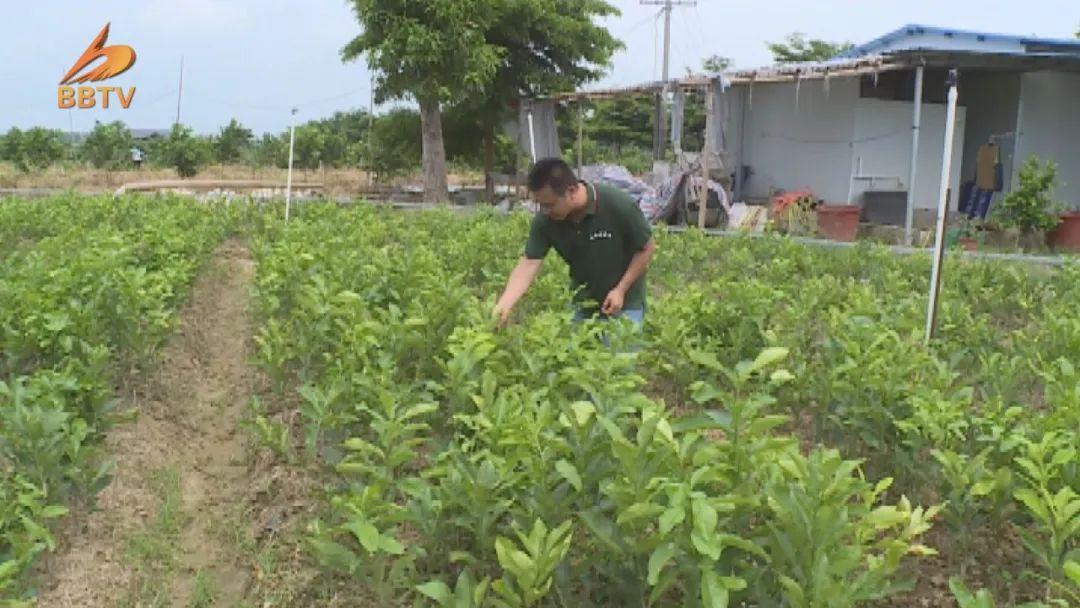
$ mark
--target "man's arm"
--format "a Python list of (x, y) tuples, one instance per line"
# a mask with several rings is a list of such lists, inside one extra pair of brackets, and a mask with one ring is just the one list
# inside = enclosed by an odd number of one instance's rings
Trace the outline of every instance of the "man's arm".
[(496, 305), (495, 310), (499, 317), (499, 326), (505, 325), (515, 305), (528, 290), (538, 275), (543, 259), (533, 259), (523, 256), (509, 275), (506, 286)]
[(644, 273), (652, 259), (656, 249), (655, 239), (650, 238), (643, 248), (633, 255), (625, 273), (619, 282), (608, 295), (601, 309), (604, 314), (615, 314), (621, 311), (626, 294), (629, 289)]

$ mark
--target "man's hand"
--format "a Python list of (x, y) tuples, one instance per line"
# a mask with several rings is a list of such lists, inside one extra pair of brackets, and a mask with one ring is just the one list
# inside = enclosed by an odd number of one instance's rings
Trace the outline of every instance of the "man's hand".
[(512, 309), (501, 304), (497, 303), (492, 311), (492, 316), (496, 322), (496, 327), (500, 329), (504, 328), (508, 323)]
[(609, 292), (604, 301), (601, 308), (602, 313), (609, 316), (615, 315), (622, 311), (625, 295), (622, 289), (617, 287)]

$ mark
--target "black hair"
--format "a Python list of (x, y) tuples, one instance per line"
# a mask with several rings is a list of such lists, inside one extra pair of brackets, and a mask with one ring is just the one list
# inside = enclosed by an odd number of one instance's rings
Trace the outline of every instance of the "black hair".
[(547, 186), (558, 196), (565, 195), (569, 187), (578, 183), (577, 177), (569, 165), (558, 157), (539, 159), (531, 169), (528, 178), (528, 190), (535, 193)]

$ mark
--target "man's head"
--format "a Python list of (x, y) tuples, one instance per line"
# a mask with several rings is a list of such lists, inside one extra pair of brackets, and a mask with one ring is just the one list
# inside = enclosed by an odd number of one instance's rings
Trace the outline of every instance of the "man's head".
[(577, 207), (576, 203), (581, 185), (573, 171), (567, 163), (558, 158), (548, 158), (537, 161), (531, 170), (528, 179), (528, 187), (534, 199), (540, 207), (540, 211), (552, 219), (560, 221), (566, 219)]

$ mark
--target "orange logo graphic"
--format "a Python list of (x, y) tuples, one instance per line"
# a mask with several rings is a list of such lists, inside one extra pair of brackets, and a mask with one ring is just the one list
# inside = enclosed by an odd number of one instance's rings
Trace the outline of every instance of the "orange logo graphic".
[[(61, 80), (58, 89), (58, 105), (59, 109), (82, 108), (92, 108), (98, 105), (96, 96), (100, 95), (102, 108), (108, 109), (110, 94), (115, 93), (121, 106), (125, 109), (129, 107), (135, 92), (135, 87), (129, 87), (126, 96), (123, 88), (114, 86), (80, 87), (66, 86), (72, 83), (99, 82), (120, 75), (132, 67), (136, 60), (136, 53), (132, 47), (125, 45), (105, 46), (111, 25), (107, 23), (67, 73)], [(86, 68), (100, 59), (105, 59), (90, 70)]]

